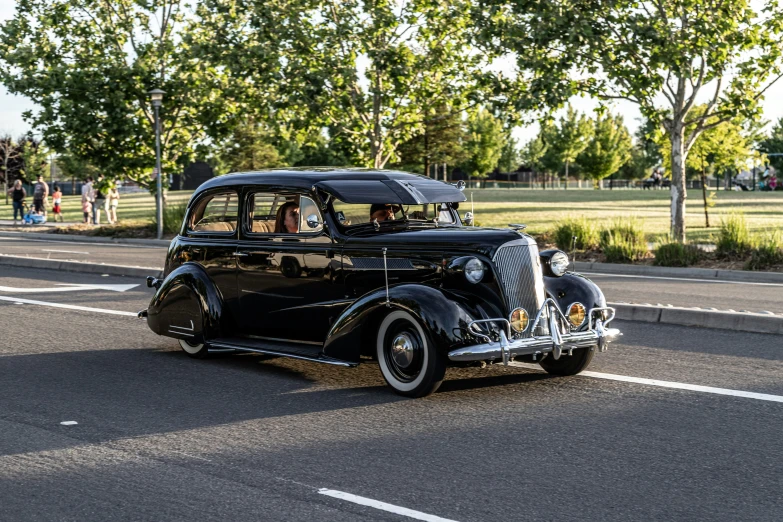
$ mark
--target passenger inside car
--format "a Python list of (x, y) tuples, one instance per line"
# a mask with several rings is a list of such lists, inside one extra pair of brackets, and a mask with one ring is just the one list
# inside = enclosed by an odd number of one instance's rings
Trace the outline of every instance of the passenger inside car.
[(378, 222), (382, 221), (391, 220), (395, 219), (395, 212), (399, 211), (401, 207), (390, 204), (372, 204), (370, 210), (370, 221), (378, 220)]
[(296, 202), (290, 201), (281, 206), (277, 213), (276, 223), (275, 224), (275, 233), (299, 233), (299, 206)]

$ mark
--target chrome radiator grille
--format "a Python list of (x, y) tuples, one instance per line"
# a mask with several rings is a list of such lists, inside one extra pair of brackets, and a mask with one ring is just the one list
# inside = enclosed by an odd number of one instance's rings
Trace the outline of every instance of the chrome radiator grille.
[[(538, 249), (536, 243), (530, 238), (524, 238), (506, 243), (498, 249), (493, 259), (502, 285), (505, 293), (509, 312), (518, 307), (524, 308), (532, 319), (545, 300), (545, 293)], [(524, 336), (530, 336), (531, 332), (527, 331)]]

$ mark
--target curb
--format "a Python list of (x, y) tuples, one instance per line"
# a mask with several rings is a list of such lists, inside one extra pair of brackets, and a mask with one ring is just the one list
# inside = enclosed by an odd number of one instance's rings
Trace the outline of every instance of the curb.
[(0, 254), (0, 266), (8, 266), (38, 269), (45, 269), (94, 274), (104, 274), (117, 276), (138, 277), (143, 278), (147, 276), (161, 277), (163, 270), (159, 268), (138, 267), (130, 266), (89, 263), (74, 261), (66, 261), (40, 258), (16, 256), (12, 256)]
[(761, 272), (715, 269), (691, 268), (663, 267), (643, 265), (635, 265), (600, 263), (582, 262), (575, 262), (574, 270), (578, 272), (593, 272), (610, 274), (654, 276), (676, 278), (692, 278), (709, 280), (713, 279), (743, 282), (783, 283), (783, 273), (775, 272)]
[(172, 240), (143, 239), (127, 238), (111, 238), (95, 236), (85, 236), (72, 234), (43, 233), (15, 232), (0, 232), (0, 236), (11, 237), (16, 236), (20, 239), (41, 239), (68, 242), (76, 242), (97, 243), (109, 245), (114, 244), (127, 244), (168, 248)]
[(783, 334), (783, 316), (759, 313), (708, 310), (678, 307), (669, 307), (621, 303), (607, 303), (616, 309), (616, 319), (624, 320), (709, 328), (758, 333)]

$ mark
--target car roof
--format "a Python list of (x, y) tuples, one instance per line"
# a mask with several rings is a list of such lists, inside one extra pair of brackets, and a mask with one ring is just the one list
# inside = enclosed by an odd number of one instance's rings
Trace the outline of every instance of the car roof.
[(315, 186), (331, 194), (347, 203), (401, 203), (405, 204), (455, 202), (467, 200), (464, 194), (453, 185), (419, 175), (399, 171), (375, 169), (320, 167), (309, 167), (305, 168), (282, 168), (230, 174), (213, 178), (198, 187), (197, 193), (219, 187), (258, 185), (281, 189), (290, 188), (308, 190)]

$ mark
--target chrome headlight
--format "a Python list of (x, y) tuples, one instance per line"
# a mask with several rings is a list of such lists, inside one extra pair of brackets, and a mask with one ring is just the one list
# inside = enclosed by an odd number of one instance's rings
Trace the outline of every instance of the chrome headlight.
[(484, 273), (484, 266), (482, 262), (478, 259), (474, 257), (469, 259), (464, 266), (464, 273), (467, 280), (471, 283), (476, 283), (480, 282), (483, 277)]
[(550, 259), (550, 263), (549, 263), (552, 274), (559, 277), (565, 274), (568, 268), (569, 262), (567, 255), (563, 251), (559, 251), (554, 253)]

